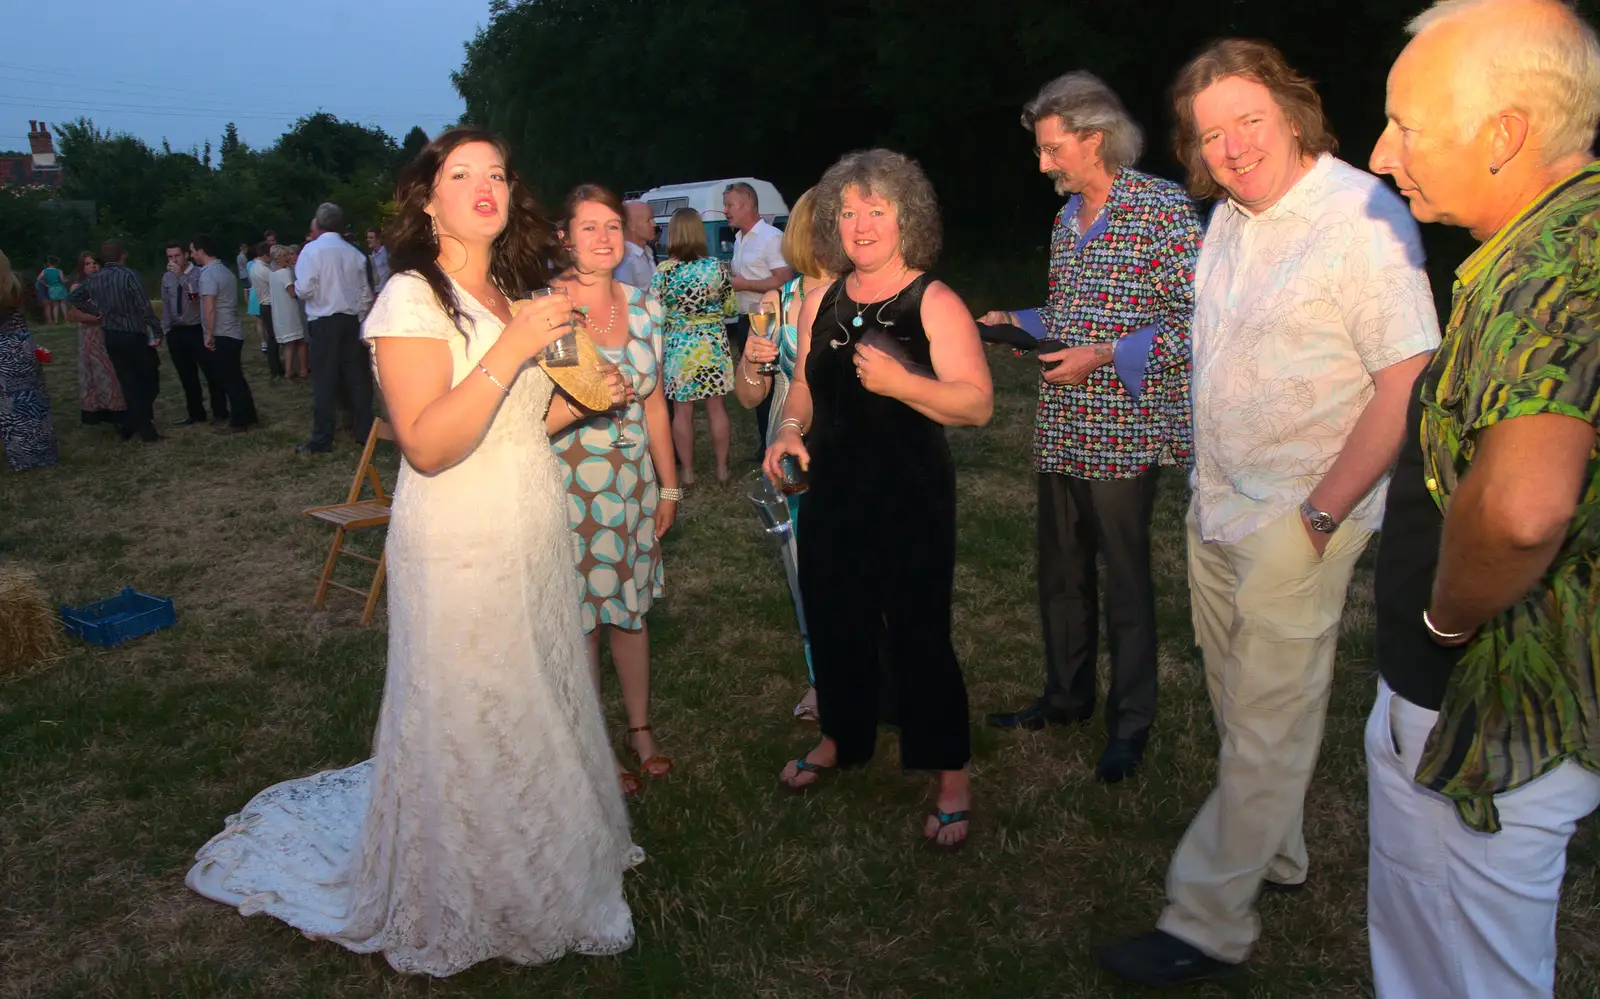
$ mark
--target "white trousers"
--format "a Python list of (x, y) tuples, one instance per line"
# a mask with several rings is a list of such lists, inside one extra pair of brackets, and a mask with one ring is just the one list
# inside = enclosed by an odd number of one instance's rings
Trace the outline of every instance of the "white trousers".
[(1368, 926), (1377, 999), (1543, 999), (1552, 995), (1556, 954), (1555, 928), (1567, 846), (1578, 821), (1600, 806), (1600, 777), (1569, 761), (1534, 781), (1495, 798), (1503, 830), (1490, 836), (1464, 826), (1449, 800), (1416, 784), (1413, 775), (1438, 714), (1405, 700), (1380, 679), (1377, 699), (1365, 730), (1365, 748), (1369, 782), (1369, 835)]

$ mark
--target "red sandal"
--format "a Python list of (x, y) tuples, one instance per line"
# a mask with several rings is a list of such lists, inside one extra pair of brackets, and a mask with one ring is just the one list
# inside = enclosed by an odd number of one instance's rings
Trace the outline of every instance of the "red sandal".
[[(674, 762), (670, 757), (659, 753), (647, 759), (641, 759), (640, 768), (642, 773), (652, 778), (665, 778), (674, 770)], [(632, 749), (634, 744), (633, 736), (637, 733), (652, 732), (652, 727), (648, 724), (643, 726), (628, 728), (629, 744)], [(634, 749), (636, 757), (639, 753)]]

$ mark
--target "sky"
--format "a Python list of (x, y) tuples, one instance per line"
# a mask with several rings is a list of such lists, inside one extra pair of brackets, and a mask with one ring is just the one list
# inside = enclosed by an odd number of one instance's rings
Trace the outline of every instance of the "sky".
[[(301, 116), (322, 110), (344, 119), (381, 127), (399, 142), (414, 124), (434, 135), (465, 110), (449, 79), (464, 60), (463, 46), (488, 19), (488, 0), (285, 0), (274, 3), (155, 3), (148, 0), (79, 0), (50, 8), (59, 15), (57, 28), (32, 38), (48, 38), (50, 44), (10, 44), (0, 50), (0, 149), (26, 150), (29, 119), (65, 123), (86, 115), (100, 128), (130, 133), (157, 147), (165, 137), (174, 149), (199, 148), (208, 138), (216, 149), (228, 121), (236, 122), (241, 139), (255, 148), (270, 145)], [(11, 0), (0, 0), (0, 12), (13, 27), (27, 19)]]

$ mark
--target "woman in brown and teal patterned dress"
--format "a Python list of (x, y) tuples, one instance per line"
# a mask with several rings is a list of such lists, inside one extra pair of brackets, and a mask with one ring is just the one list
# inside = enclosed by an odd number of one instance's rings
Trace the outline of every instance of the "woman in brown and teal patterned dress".
[(658, 298), (665, 313), (665, 352), (663, 372), (667, 394), (674, 404), (672, 434), (685, 486), (693, 483), (694, 402), (704, 401), (709, 423), (718, 483), (727, 481), (730, 426), (723, 397), (733, 389), (733, 361), (724, 327), (724, 319), (738, 314), (728, 264), (708, 254), (703, 220), (695, 209), (684, 208), (675, 213), (667, 229), (669, 259), (656, 271), (649, 292)]

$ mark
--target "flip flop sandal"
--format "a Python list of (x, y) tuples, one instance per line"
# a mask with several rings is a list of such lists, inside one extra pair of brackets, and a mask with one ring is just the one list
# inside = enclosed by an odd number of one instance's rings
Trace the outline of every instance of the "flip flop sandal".
[[(803, 756), (793, 761), (796, 767), (794, 778), (786, 779), (780, 776), (779, 781), (779, 788), (787, 794), (796, 795), (805, 794), (824, 780), (829, 773), (837, 769), (836, 766), (826, 766), (809, 762)], [(803, 784), (796, 785), (790, 782), (804, 772), (809, 772), (817, 775), (814, 779)]]
[[(672, 758), (663, 754), (656, 754), (647, 759), (641, 759), (640, 768), (642, 773), (654, 779), (665, 778), (673, 772), (674, 764)], [(652, 732), (651, 725), (647, 725), (628, 729), (630, 749), (633, 744), (632, 736), (636, 733)]]
[(635, 797), (642, 792), (643, 787), (639, 777), (629, 770), (623, 770), (617, 774), (624, 797), (629, 798)]
[(804, 699), (794, 707), (793, 716), (796, 720), (807, 723), (819, 723), (819, 716), (817, 706), (813, 703), (808, 704)]
[[(923, 846), (931, 852), (942, 855), (950, 855), (962, 852), (971, 834), (969, 810), (960, 810), (952, 813), (937, 811), (931, 815), (936, 818), (938, 826), (933, 836), (924, 836)], [(938, 839), (938, 833), (948, 826), (964, 821), (970, 823), (967, 835), (952, 843), (941, 843)]]

